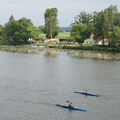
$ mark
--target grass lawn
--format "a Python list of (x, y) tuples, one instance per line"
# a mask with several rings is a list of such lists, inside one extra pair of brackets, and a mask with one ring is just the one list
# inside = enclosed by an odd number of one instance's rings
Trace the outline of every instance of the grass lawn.
[(65, 39), (69, 38), (70, 36), (70, 32), (62, 32), (64, 33), (59, 33), (57, 37), (56, 35), (56, 38)]
[[(70, 32), (62, 32), (64, 33), (59, 33), (57, 37), (56, 35), (56, 38), (65, 39), (66, 39), (70, 36)], [(42, 33), (41, 33), (39, 37), (42, 38), (46, 38), (46, 34)]]

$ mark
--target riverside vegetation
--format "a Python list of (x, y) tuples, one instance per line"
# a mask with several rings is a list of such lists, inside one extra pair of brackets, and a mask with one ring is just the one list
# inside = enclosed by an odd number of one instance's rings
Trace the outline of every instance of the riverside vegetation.
[[(57, 8), (46, 9), (44, 16), (45, 20), (45, 25), (37, 27), (33, 25), (32, 21), (31, 20), (24, 17), (19, 19), (20, 20), (15, 20), (13, 15), (10, 16), (9, 20), (4, 26), (0, 24), (0, 44), (3, 45), (17, 45), (28, 44), (32, 43), (28, 40), (31, 39), (37, 41), (40, 39), (52, 38), (56, 38), (65, 39), (66, 42), (79, 43), (70, 45), (66, 44), (59, 45), (55, 44), (49, 44), (47, 45), (51, 48), (73, 49), (91, 50), (100, 51), (105, 51), (120, 52), (119, 41), (120, 43), (120, 13), (118, 10), (117, 6), (112, 5), (107, 8), (99, 12), (94, 11), (93, 13), (80, 12), (74, 19), (74, 23), (71, 24), (71, 30), (66, 32), (61, 31), (59, 27), (57, 18), (58, 12)], [(102, 46), (96, 45), (83, 45), (85, 39), (88, 39), (91, 34), (93, 34), (96, 41), (101, 40), (102, 40)], [(107, 47), (104, 43), (105, 43), (104, 39), (107, 39), (109, 43), (108, 43)], [(43, 43), (36, 43), (34, 44), (41, 45), (46, 45)]]

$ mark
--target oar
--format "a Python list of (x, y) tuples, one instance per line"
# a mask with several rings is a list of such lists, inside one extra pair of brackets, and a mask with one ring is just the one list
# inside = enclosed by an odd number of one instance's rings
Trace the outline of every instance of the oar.
[(70, 103), (71, 101), (66, 100), (66, 102)]

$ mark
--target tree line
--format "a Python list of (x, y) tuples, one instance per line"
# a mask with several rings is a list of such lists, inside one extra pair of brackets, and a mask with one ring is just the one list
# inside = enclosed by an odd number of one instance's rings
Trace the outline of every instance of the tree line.
[(7, 43), (5, 42), (15, 44), (19, 43), (22, 44), (29, 43), (28, 39), (31, 38), (35, 40), (41, 38), (39, 37), (41, 33), (45, 33), (46, 34), (46, 38), (53, 38), (58, 35), (59, 31), (59, 27), (57, 18), (58, 12), (57, 8), (52, 8), (50, 9), (46, 9), (45, 13), (44, 14), (45, 24), (44, 26), (40, 26), (38, 27), (34, 26), (31, 20), (24, 17), (19, 19), (20, 20), (15, 20), (13, 15), (10, 16), (9, 20), (4, 26), (0, 25), (0, 42)]
[(117, 6), (115, 6), (111, 5), (111, 6), (99, 12), (94, 11), (93, 13), (87, 13), (83, 11), (78, 14), (74, 19), (74, 23), (72, 25), (71, 38), (69, 38), (73, 41), (76, 41), (82, 44), (83, 43), (85, 39), (89, 38), (91, 34), (94, 34), (94, 38), (98, 40), (102, 40), (103, 46), (104, 44), (104, 40), (105, 38), (109, 40), (109, 44), (116, 47), (120, 44), (118, 42), (120, 39), (120, 12), (119, 14)]
[(28, 40), (29, 38), (38, 39), (39, 37), (40, 32), (38, 27), (34, 26), (30, 19), (28, 19), (24, 17), (19, 19), (20, 20), (15, 20), (13, 16), (14, 15), (11, 15), (8, 22), (4, 25), (5, 26), (0, 25), (0, 40), (2, 40), (4, 44), (6, 42), (14, 44), (21, 43), (27, 44), (28, 42)]
[[(77, 42), (81, 44), (83, 43), (85, 39), (89, 38), (91, 34), (94, 34), (94, 38), (99, 40), (103, 40), (103, 46), (104, 44), (104, 40), (105, 38), (109, 39), (109, 44), (113, 46), (118, 46), (118, 42), (120, 39), (120, 14), (118, 10), (117, 6), (112, 5), (107, 8), (99, 12), (94, 11), (93, 13), (88, 13), (84, 11), (80, 12), (74, 19), (74, 23), (71, 24), (70, 30), (71, 35), (69, 39), (68, 40)], [(31, 20), (24, 17), (19, 19), (20, 20), (15, 20), (13, 15), (10, 16), (9, 20), (4, 26), (0, 25), (0, 40), (5, 41), (7, 41), (15, 43), (28, 43), (28, 39), (30, 38), (35, 39), (39, 39), (39, 37), (41, 33), (45, 33), (46, 34), (46, 38), (53, 38), (57, 36), (60, 30), (61, 32), (63, 31), (59, 28), (58, 19), (57, 21), (58, 12), (57, 8), (50, 8), (52, 9), (47, 8), (44, 14), (45, 24), (45, 25), (37, 27), (33, 25), (32, 21)]]

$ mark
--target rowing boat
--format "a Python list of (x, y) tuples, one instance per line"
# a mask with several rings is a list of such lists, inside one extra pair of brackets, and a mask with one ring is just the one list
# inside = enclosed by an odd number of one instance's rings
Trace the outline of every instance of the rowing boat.
[(56, 106), (58, 106), (66, 108), (75, 110), (84, 111), (86, 112), (87, 110), (75, 107), (70, 107), (66, 105), (56, 104)]
[(86, 95), (93, 96), (99, 97), (100, 95), (90, 93), (86, 93), (78, 91), (74, 91), (74, 93), (77, 93), (82, 94), (88, 96)]

